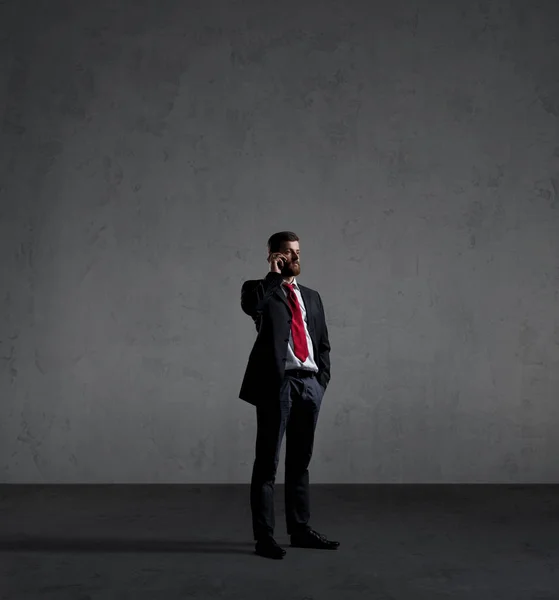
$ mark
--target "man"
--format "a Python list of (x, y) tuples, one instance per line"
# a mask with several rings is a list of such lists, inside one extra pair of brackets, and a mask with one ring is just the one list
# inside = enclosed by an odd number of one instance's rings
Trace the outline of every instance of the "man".
[(269, 272), (264, 279), (246, 281), (241, 288), (241, 309), (253, 319), (258, 334), (250, 355), (239, 397), (257, 407), (257, 436), (250, 495), (253, 531), (256, 553), (264, 557), (282, 559), (286, 551), (278, 545), (273, 536), (275, 524), (274, 507), (274, 485), (282, 439), (286, 435), (285, 482), (285, 508), (288, 533), (293, 547), (335, 549), (339, 544), (314, 531), (308, 524), (310, 513), (308, 468), (312, 454), (315, 429), (322, 399), (330, 379), (330, 347), (323, 305), (319, 293), (298, 283), (296, 278), (301, 272), (299, 238), (292, 232), (280, 232), (271, 236), (268, 242)]

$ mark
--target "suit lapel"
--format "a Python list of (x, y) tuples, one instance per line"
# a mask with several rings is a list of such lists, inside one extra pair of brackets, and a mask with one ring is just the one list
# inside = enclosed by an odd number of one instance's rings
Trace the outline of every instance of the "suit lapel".
[[(299, 284), (299, 288), (307, 314), (307, 326), (310, 330), (314, 330), (314, 324), (311, 311), (312, 307), (312, 303), (311, 296), (308, 289), (306, 287)], [(282, 300), (289, 310), (291, 310), (285, 293), (282, 288), (280, 285), (274, 293)]]
[[(312, 306), (313, 306), (311, 294), (307, 288), (299, 284), (299, 289), (301, 294), (307, 315), (307, 327), (315, 348), (316, 353), (316, 346), (314, 322), (312, 310)], [(291, 311), (286, 295), (280, 286), (275, 292), (275, 293), (284, 303), (289, 311)]]
[[(306, 287), (299, 284), (299, 288), (307, 314), (307, 326), (310, 330), (314, 330), (314, 321), (313, 323), (311, 308), (312, 310), (312, 302), (311, 295)], [(275, 292), (278, 298), (282, 300), (289, 310), (291, 310), (285, 293), (280, 285)]]
[(281, 285), (280, 285), (275, 292), (275, 295), (281, 299), (287, 307), (289, 311), (290, 310), (289, 303), (288, 303), (286, 295), (283, 290)]

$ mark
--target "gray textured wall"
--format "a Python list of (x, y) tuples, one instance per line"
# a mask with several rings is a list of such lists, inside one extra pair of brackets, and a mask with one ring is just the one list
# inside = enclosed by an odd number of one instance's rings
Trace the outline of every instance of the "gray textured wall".
[(332, 346), (332, 381), (323, 404), (311, 473), (312, 482), (530, 482), (559, 480), (559, 129), (559, 11), (557, 1), (323, 1), (273, 2), (266, 0), (31, 2), (1, 2), (1, 148), (0, 481), (8, 482), (246, 482), (250, 479), (255, 432), (254, 409), (236, 397), (255, 332), (239, 305), (241, 282), (267, 273), (265, 241), (274, 230), (293, 229), (301, 236), (303, 283), (320, 291), (326, 307)]

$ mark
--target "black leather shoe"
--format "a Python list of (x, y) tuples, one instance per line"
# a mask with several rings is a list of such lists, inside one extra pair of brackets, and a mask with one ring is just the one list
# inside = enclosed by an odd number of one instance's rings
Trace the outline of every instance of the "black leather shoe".
[(291, 535), (291, 546), (301, 548), (328, 549), (333, 550), (338, 548), (340, 544), (339, 542), (329, 540), (323, 535), (311, 529), (306, 532), (299, 534)]
[(286, 555), (286, 551), (278, 545), (276, 541), (271, 537), (269, 538), (265, 538), (257, 541), (255, 548), (255, 553), (259, 555), (267, 558), (276, 559), (281, 559)]

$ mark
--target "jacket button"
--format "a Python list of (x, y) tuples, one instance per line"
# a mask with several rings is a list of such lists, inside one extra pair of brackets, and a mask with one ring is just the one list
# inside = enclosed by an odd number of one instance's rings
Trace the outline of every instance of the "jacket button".
[(287, 338), (283, 341), (288, 342), (289, 342), (289, 338)]

